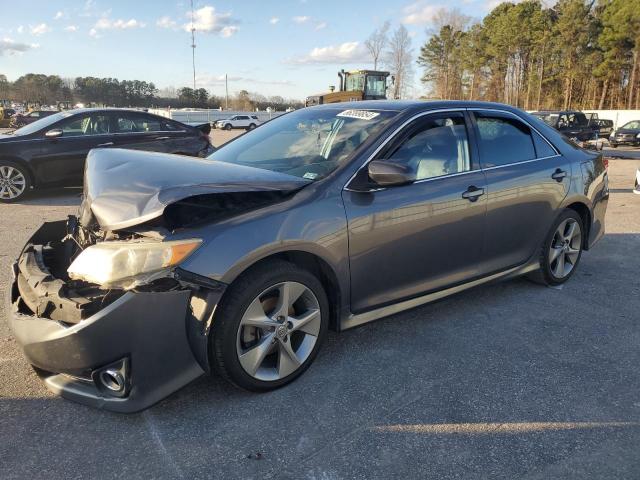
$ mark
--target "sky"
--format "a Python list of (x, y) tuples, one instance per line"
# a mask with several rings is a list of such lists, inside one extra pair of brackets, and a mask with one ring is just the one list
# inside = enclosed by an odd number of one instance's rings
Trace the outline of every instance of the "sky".
[[(329, 85), (337, 85), (337, 70), (373, 67), (363, 44), (372, 31), (388, 20), (394, 29), (403, 24), (408, 29), (412, 39), (415, 56), (426, 39), (435, 14), (442, 8), (456, 8), (466, 15), (480, 19), (500, 1), (493, 0), (229, 0), (194, 0), (196, 39), (196, 86), (206, 88), (214, 95), (224, 95), (224, 74), (228, 75), (230, 93), (242, 90), (301, 99), (311, 94), (327, 91)], [(28, 0), (24, 1), (0, 0), (0, 71), (13, 81), (25, 73), (57, 74), (63, 77), (90, 76), (152, 81), (158, 88), (192, 86), (190, 0)]]

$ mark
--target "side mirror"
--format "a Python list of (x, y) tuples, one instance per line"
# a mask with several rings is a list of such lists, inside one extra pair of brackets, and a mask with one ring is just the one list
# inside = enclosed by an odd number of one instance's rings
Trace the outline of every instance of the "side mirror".
[(55, 138), (59, 137), (63, 135), (63, 130), (61, 129), (54, 129), (50, 130), (45, 133), (45, 137), (50, 138)]
[(416, 176), (414, 172), (410, 171), (409, 167), (389, 161), (379, 160), (369, 162), (368, 167), (368, 174), (371, 181), (380, 186), (395, 186), (404, 185), (412, 183), (416, 180)]

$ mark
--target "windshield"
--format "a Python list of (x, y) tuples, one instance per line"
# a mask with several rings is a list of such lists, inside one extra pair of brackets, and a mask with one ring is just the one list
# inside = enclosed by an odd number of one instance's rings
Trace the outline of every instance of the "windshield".
[(209, 158), (215, 160), (280, 172), (311, 180), (315, 180), (325, 177), (343, 163), (365, 140), (378, 131), (398, 112), (394, 111), (362, 110), (335, 108), (306, 108), (282, 116), (264, 124), (257, 129), (245, 134), (214, 152)]
[(366, 95), (373, 96), (386, 96), (386, 77), (382, 75), (368, 75), (366, 82)]
[(550, 113), (534, 113), (533, 115), (541, 120), (545, 123), (550, 126), (555, 127), (559, 116), (558, 114)]
[(45, 117), (16, 130), (15, 129), (14, 135), (27, 135), (36, 132), (49, 126), (64, 118), (65, 118), (73, 114), (72, 112), (68, 111), (60, 112)]
[(635, 120), (637, 121), (632, 121), (625, 124), (622, 128), (623, 129), (636, 130), (640, 130), (640, 121)]

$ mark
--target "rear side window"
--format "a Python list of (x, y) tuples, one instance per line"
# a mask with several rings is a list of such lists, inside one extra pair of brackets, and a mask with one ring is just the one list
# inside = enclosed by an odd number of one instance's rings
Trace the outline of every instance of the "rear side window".
[(547, 141), (534, 131), (532, 133), (535, 145), (536, 152), (538, 158), (542, 158), (549, 157), (557, 155), (557, 152), (551, 147)]
[(499, 166), (535, 159), (536, 153), (530, 128), (524, 123), (505, 115), (480, 112), (475, 112), (478, 135), (478, 140), (481, 164), (483, 168)]
[(161, 126), (160, 121), (152, 117), (140, 116), (141, 115), (120, 114), (116, 116), (117, 133), (135, 133), (154, 132), (161, 131)]

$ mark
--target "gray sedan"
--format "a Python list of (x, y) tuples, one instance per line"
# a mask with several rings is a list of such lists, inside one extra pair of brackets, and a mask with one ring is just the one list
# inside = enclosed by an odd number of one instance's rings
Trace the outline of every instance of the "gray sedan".
[(115, 411), (130, 412), (148, 407), (204, 373), (215, 371), (240, 387), (258, 392), (283, 386), (302, 374), (313, 362), (329, 328), (342, 331), (488, 282), (526, 274), (546, 285), (561, 285), (573, 275), (583, 254), (603, 236), (608, 192), (607, 165), (601, 154), (583, 150), (534, 117), (512, 107), (492, 103), (368, 101), (312, 107), (284, 115), (229, 143), (205, 159), (113, 149), (91, 151), (86, 165), (84, 199), (78, 216), (63, 222), (46, 223), (32, 236), (14, 265), (14, 281), (11, 287), (11, 327), (28, 360), (35, 366), (50, 389), (72, 400)]

